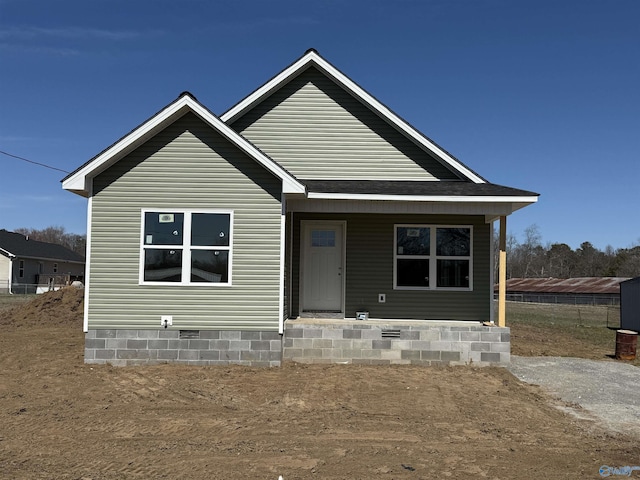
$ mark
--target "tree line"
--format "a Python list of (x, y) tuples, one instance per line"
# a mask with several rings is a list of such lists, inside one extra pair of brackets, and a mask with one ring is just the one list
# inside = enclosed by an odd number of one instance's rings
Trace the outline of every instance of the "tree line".
[[(640, 244), (627, 248), (615, 249), (609, 245), (603, 250), (596, 249), (589, 241), (584, 242), (574, 250), (568, 245), (564, 243), (542, 244), (542, 237), (537, 225), (533, 225), (524, 230), (524, 240), (521, 244), (511, 232), (507, 236), (507, 278), (542, 278), (547, 277), (564, 278), (587, 277), (635, 277), (640, 276)], [(499, 245), (496, 232), (496, 237), (494, 243), (496, 251), (494, 257), (497, 273), (497, 250)]]
[(27, 236), (31, 239), (44, 242), (60, 245), (84, 257), (86, 256), (86, 235), (82, 235), (66, 232), (65, 228), (61, 226), (50, 226), (41, 230), (30, 228), (19, 228), (15, 230), (15, 232)]

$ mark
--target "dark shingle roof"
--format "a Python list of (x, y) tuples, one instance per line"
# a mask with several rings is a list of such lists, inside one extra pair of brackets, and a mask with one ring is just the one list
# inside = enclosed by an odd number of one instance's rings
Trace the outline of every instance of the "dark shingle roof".
[(38, 241), (30, 239), (21, 234), (12, 232), (2, 229), (0, 232), (0, 248), (18, 257), (24, 257), (79, 262), (85, 262), (84, 257), (60, 245)]
[(300, 180), (310, 192), (321, 193), (391, 195), (440, 196), (538, 196), (539, 194), (532, 192), (489, 183), (480, 183), (448, 181), (390, 181), (368, 180)]

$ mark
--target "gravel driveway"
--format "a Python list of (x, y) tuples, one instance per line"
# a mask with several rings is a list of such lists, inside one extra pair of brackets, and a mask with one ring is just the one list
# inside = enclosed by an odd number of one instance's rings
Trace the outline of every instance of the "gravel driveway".
[(580, 417), (598, 420), (606, 427), (615, 431), (633, 435), (640, 438), (640, 368), (624, 363), (613, 361), (601, 361), (563, 357), (528, 357), (512, 356), (509, 369), (517, 378), (527, 383), (539, 385), (552, 394), (567, 402), (580, 405), (584, 410), (568, 409), (574, 414)]

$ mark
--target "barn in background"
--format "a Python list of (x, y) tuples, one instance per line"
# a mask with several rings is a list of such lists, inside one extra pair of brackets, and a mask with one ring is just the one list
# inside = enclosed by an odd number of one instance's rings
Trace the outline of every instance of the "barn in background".
[[(620, 284), (630, 279), (626, 277), (579, 277), (566, 279), (560, 278), (512, 278), (506, 281), (506, 301), (561, 304), (590, 305), (620, 305)], [(493, 290), (496, 296), (498, 291), (497, 284)]]

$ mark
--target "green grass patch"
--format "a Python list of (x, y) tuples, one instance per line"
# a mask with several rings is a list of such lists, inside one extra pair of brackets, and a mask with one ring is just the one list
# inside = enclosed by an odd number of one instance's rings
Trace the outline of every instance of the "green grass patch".
[[(615, 354), (616, 332), (620, 323), (620, 308), (615, 306), (593, 306), (507, 302), (506, 311), (507, 326), (511, 328), (512, 336), (512, 352), (517, 355), (534, 355), (567, 356), (601, 359), (610, 358)], [(636, 364), (640, 363), (637, 359)]]

